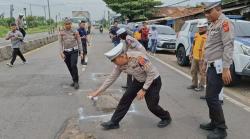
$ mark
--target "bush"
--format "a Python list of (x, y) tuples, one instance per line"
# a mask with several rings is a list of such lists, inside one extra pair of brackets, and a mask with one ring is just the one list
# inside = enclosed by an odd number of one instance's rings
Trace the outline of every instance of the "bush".
[(15, 19), (13, 18), (2, 18), (4, 19), (0, 19), (0, 26), (2, 26), (9, 27), (11, 23), (15, 22)]

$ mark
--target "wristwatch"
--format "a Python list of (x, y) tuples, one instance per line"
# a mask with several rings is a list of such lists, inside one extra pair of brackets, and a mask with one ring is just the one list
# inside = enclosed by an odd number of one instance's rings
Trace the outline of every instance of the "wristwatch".
[(147, 89), (142, 88), (142, 91), (147, 92)]

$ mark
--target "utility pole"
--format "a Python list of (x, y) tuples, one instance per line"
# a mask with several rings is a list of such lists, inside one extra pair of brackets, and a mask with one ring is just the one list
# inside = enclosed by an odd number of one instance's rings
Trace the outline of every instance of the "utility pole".
[(13, 18), (13, 15), (14, 7), (12, 3), (10, 6), (10, 18)]
[(50, 4), (49, 0), (47, 0), (48, 9), (49, 19), (49, 31), (50, 29), (49, 34), (52, 34), (51, 25), (51, 17), (50, 8)]
[(47, 17), (46, 16), (46, 6), (44, 4), (43, 9), (44, 9), (45, 21)]
[(32, 5), (30, 3), (29, 7), (30, 5), (30, 14), (32, 17)]
[(23, 8), (25, 16), (26, 18), (27, 15), (26, 9), (27, 10), (28, 9), (24, 8)]

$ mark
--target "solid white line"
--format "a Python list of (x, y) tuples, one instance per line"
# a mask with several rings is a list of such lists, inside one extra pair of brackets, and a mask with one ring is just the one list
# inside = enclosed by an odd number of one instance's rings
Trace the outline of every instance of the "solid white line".
[[(169, 64), (168, 64), (160, 59), (156, 57), (150, 56), (149, 54), (149, 56), (153, 58), (162, 64), (175, 71), (185, 77), (191, 80), (192, 78), (191, 76), (178, 69), (173, 66)], [(224, 96), (227, 100), (243, 109), (247, 111), (248, 112), (250, 112), (250, 107), (232, 98), (227, 95), (224, 94)]]

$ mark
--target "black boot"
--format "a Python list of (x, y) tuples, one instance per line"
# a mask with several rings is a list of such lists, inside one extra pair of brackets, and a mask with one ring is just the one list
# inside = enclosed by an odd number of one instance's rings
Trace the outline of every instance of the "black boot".
[(188, 89), (194, 89), (198, 87), (194, 85), (193, 85), (191, 85), (186, 88)]
[(105, 122), (101, 123), (101, 126), (106, 130), (114, 129), (118, 129), (120, 127), (118, 123), (115, 123), (111, 121), (107, 121), (109, 122)]
[(204, 130), (214, 130), (216, 127), (210, 122), (211, 123), (200, 124), (200, 128)]
[(206, 98), (206, 96), (200, 96), (200, 100), (201, 99), (205, 100)]
[(216, 128), (217, 129), (213, 129), (215, 130), (207, 136), (207, 139), (224, 139), (227, 135), (226, 129), (222, 129)]
[(74, 84), (74, 87), (76, 90), (79, 89), (79, 85), (76, 81)]
[(169, 119), (165, 119), (160, 121), (157, 125), (159, 128), (163, 128), (167, 126), (171, 123), (172, 119), (171, 118)]

